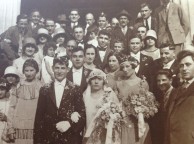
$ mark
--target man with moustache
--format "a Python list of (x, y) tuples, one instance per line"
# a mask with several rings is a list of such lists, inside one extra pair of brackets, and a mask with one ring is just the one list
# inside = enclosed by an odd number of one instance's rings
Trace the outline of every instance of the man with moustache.
[(85, 32), (84, 30), (85, 34), (86, 36), (87, 34), (88, 28), (92, 26), (94, 26), (98, 27), (95, 25), (95, 21), (94, 16), (92, 13), (87, 13), (85, 16), (86, 25), (85, 28)]
[(194, 88), (193, 90), (194, 84), (194, 53), (189, 51), (184, 50), (180, 52), (177, 56), (177, 60), (179, 64), (179, 68), (181, 76), (184, 80), (182, 86), (181, 86), (176, 90), (176, 94), (169, 107), (169, 111), (168, 113), (166, 126), (167, 130), (166, 131), (166, 135), (164, 144), (193, 144), (194, 142), (194, 124), (193, 126), (194, 118), (194, 110), (193, 112), (194, 106)]
[(124, 42), (124, 46), (126, 51), (127, 51), (127, 48), (129, 40), (131, 37), (133, 32), (132, 31), (129, 27), (129, 21), (131, 20), (131, 16), (130, 15), (126, 10), (122, 10), (118, 15), (117, 17), (119, 21), (119, 27), (117, 27), (113, 30), (111, 38), (111, 47), (113, 46), (114, 42), (115, 41), (119, 39), (120, 40)]
[(85, 107), (83, 101), (83, 96), (80, 87), (76, 85), (69, 81), (66, 77), (68, 70), (68, 59), (65, 55), (64, 57), (58, 57), (53, 60), (53, 69), (55, 80), (48, 86), (44, 86), (40, 89), (34, 126), (34, 144), (82, 144), (82, 136), (80, 135), (85, 125), (86, 114), (85, 113)]

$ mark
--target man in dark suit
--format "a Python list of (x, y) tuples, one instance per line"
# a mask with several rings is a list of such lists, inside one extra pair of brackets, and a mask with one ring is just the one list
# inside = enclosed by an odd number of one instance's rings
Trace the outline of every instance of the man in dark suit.
[(84, 49), (86, 42), (84, 32), (84, 30), (82, 26), (78, 25), (79, 26), (75, 26), (73, 30), (74, 39), (76, 40), (78, 46), (83, 48)]
[(168, 44), (175, 45), (175, 53), (177, 54), (182, 48), (185, 41), (190, 28), (189, 26), (189, 22), (188, 18), (185, 14), (183, 10), (180, 5), (175, 4), (177, 3), (172, 2), (169, 0), (162, 0), (162, 5), (158, 8), (156, 10), (155, 15), (157, 23), (156, 29), (158, 40), (158, 47), (162, 47), (160, 46), (167, 43)]
[(91, 13), (87, 13), (85, 16), (85, 20), (86, 24), (84, 28), (84, 32), (86, 36), (87, 35), (88, 29), (88, 28), (92, 26), (96, 26), (97, 27), (95, 24), (95, 19), (93, 14)]
[(68, 79), (72, 82), (79, 86), (80, 86), (80, 87), (83, 93), (87, 87), (87, 84), (86, 79), (91, 71), (91, 70), (88, 69), (83, 66), (84, 62), (84, 50), (80, 47), (75, 47), (77, 48), (73, 48), (72, 52), (71, 59), (73, 65), (69, 72), (67, 74), (67, 79)]
[(73, 38), (73, 30), (75, 26), (81, 25), (79, 21), (80, 17), (79, 10), (77, 9), (72, 9), (70, 12), (69, 16), (69, 20), (71, 20), (67, 23), (66, 28), (67, 32), (69, 36), (69, 38)]
[(147, 31), (151, 29), (153, 30), (157, 29), (155, 28), (156, 26), (156, 20), (152, 15), (152, 11), (151, 6), (147, 3), (142, 3), (141, 6), (141, 11), (140, 9), (141, 16), (142, 17), (138, 19), (135, 24), (134, 27), (135, 31), (139, 26), (145, 26), (147, 30)]
[(149, 121), (151, 133), (152, 141), (153, 144), (163, 144), (164, 142), (165, 127), (167, 115), (169, 107), (170, 102), (172, 98), (172, 96), (175, 92), (176, 90), (172, 85), (172, 81), (173, 75), (170, 69), (162, 69), (158, 71), (156, 75), (157, 86), (159, 91), (161, 91), (161, 93), (159, 96), (158, 103), (159, 101), (160, 106), (158, 110), (158, 113), (155, 114), (154, 117), (150, 118)]
[(82, 136), (80, 135), (85, 125), (85, 117), (86, 119), (85, 111), (85, 107), (83, 101), (83, 96), (80, 87), (74, 84), (67, 79), (66, 80), (66, 76), (68, 69), (68, 57), (62, 57), (60, 58), (55, 58), (53, 62), (53, 69), (55, 80), (48, 86), (43, 86), (40, 90), (35, 119), (34, 128), (34, 144), (78, 144), (82, 143)]
[(150, 70), (149, 68), (151, 64), (153, 61), (153, 59), (151, 57), (141, 54), (140, 49), (141, 51), (142, 46), (142, 42), (140, 37), (139, 35), (136, 35), (132, 36), (132, 37), (129, 42), (130, 55), (136, 59), (139, 63), (139, 64), (135, 69), (136, 73), (138, 77), (143, 77), (143, 76), (147, 78), (148, 83), (150, 83), (150, 79), (151, 75), (150, 74)]
[(130, 37), (131, 39), (132, 33), (132, 29), (129, 28), (129, 21), (131, 20), (131, 16), (130, 15), (126, 10), (122, 10), (118, 15), (117, 17), (119, 21), (119, 27), (117, 27), (113, 30), (111, 38), (111, 48), (113, 45), (114, 41), (118, 40), (118, 39), (124, 42), (126, 52), (127, 50), (127, 48)]
[(184, 81), (182, 85), (176, 91), (176, 93), (170, 104), (169, 108), (168, 117), (167, 115), (166, 135), (164, 144), (193, 144), (194, 142), (194, 124), (193, 126), (194, 118), (194, 110), (193, 112), (194, 106), (194, 88), (193, 90), (194, 84), (194, 53), (189, 51), (181, 51), (177, 56), (177, 60), (179, 64), (180, 68), (180, 72), (182, 77)]
[(98, 60), (99, 58), (99, 66), (103, 69), (104, 69), (108, 61), (108, 59), (107, 59), (109, 54), (112, 50), (110, 48), (110, 39), (111, 41), (110, 33), (106, 30), (101, 30), (98, 35), (97, 39), (98, 43), (97, 51), (97, 55), (96, 56)]

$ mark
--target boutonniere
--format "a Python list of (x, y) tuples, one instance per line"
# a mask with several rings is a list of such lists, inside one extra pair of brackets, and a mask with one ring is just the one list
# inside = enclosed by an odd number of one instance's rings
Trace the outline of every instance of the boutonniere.
[(67, 86), (66, 85), (64, 89), (67, 90), (70, 88)]
[(142, 60), (142, 61), (146, 61), (147, 59), (147, 57), (143, 57)]
[(69, 87), (68, 87), (67, 85), (68, 89), (69, 89), (70, 86), (72, 88), (76, 87), (75, 86), (75, 84), (70, 81), (68, 81), (68, 82)]
[(84, 75), (87, 76), (88, 74), (88, 70), (84, 69)]

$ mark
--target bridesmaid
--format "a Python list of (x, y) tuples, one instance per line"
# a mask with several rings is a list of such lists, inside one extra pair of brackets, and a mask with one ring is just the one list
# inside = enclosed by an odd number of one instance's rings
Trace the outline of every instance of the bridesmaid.
[(21, 87), (17, 88), (16, 95), (12, 95), (11, 101), (12, 105), (9, 108), (13, 113), (9, 116), (13, 118), (8, 123), (8, 130), (9, 138), (14, 141), (15, 141), (15, 144), (33, 144), (33, 137), (34, 121), (37, 104), (37, 102), (39, 95), (39, 91), (42, 85), (40, 81), (36, 79), (36, 75), (39, 71), (39, 69), (38, 65), (36, 61), (32, 59), (29, 59), (24, 62), (23, 69), (23, 73), (26, 77), (24, 81), (21, 81), (20, 86)]
[[(130, 56), (123, 56), (119, 57), (120, 69), (123, 73), (123, 74), (118, 80), (116, 83), (116, 86), (115, 91), (118, 95), (119, 98), (122, 103), (127, 99), (127, 97), (133, 94), (138, 94), (139, 92), (140, 86), (141, 86), (148, 90), (148, 85), (146, 81), (141, 79), (136, 75), (135, 70), (139, 63), (138, 62), (136, 59)], [(123, 108), (126, 112), (127, 116), (125, 120), (127, 122), (126, 123), (122, 125), (122, 131), (121, 140), (122, 140), (121, 144), (151, 144), (151, 139), (149, 133), (149, 127), (147, 123), (145, 124), (146, 128), (146, 130), (143, 137), (139, 138), (138, 135), (138, 122), (137, 118), (127, 112), (126, 109), (125, 105), (123, 103)]]

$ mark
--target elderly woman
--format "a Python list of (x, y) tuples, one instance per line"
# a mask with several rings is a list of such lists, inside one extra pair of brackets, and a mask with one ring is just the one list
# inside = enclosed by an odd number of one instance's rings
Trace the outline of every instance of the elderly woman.
[[(106, 82), (106, 74), (102, 71), (98, 69), (94, 69), (90, 74), (88, 78), (88, 85), (83, 95), (86, 111), (86, 131), (91, 124), (93, 124), (93, 120), (95, 117), (100, 107), (103, 103), (103, 99), (106, 95), (109, 100), (117, 103), (119, 102), (115, 94), (112, 90), (112, 89), (105, 86)], [(89, 137), (86, 143), (89, 144), (93, 144), (92, 142), (94, 139), (94, 137)], [(101, 139), (99, 139), (98, 143), (99, 142), (104, 141)], [(99, 135), (95, 135), (96, 137)]]
[(146, 126), (146, 130), (143, 137), (139, 138), (138, 135), (138, 123), (137, 118), (132, 115), (127, 111), (127, 107), (125, 107), (125, 103), (126, 99), (130, 96), (134, 96), (134, 95), (139, 93), (140, 87), (140, 86), (148, 90), (148, 85), (146, 81), (141, 79), (140, 78), (136, 76), (135, 69), (138, 65), (139, 64), (137, 60), (134, 58), (130, 56), (123, 56), (119, 57), (120, 69), (123, 73), (123, 74), (116, 83), (115, 93), (116, 91), (120, 100), (123, 104), (123, 110), (126, 111), (127, 116), (125, 120), (126, 120), (126, 123), (122, 125), (122, 127), (121, 144), (130, 144), (128, 143), (135, 144), (150, 144), (151, 141), (150, 138), (148, 134), (149, 128), (148, 124), (144, 125)]

